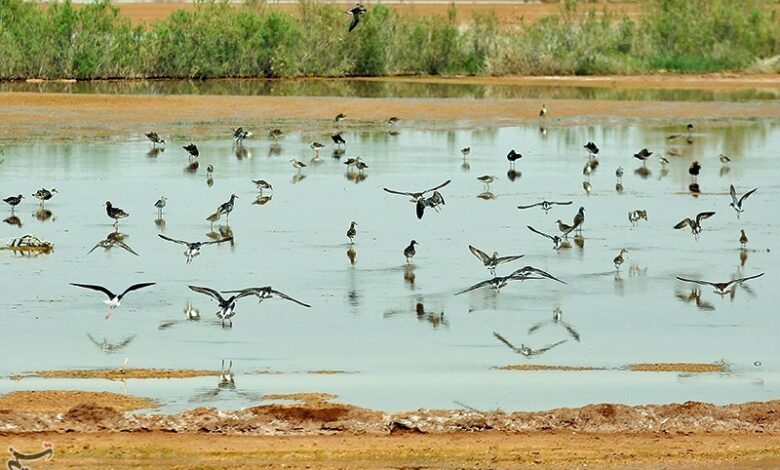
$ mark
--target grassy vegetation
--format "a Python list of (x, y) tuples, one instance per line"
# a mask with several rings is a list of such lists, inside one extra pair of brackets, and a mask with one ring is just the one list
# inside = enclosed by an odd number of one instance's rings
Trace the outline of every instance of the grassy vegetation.
[(34, 78), (73, 78), (84, 79), (156, 77), (187, 78), (405, 75), (409, 74), (528, 75), (557, 74), (622, 74), (661, 71), (690, 72), (743, 71), (780, 54), (780, 18), (765, 0), (645, 0), (641, 17), (635, 21), (606, 10), (598, 11), (586, 2), (564, 1), (559, 13), (532, 24), (500, 25), (494, 11), (478, 13), (465, 25), (458, 21), (456, 7), (451, 7), (447, 17), (401, 15), (386, 5), (374, 5), (356, 30), (347, 34), (348, 18), (341, 9), (302, 0), (297, 12), (278, 11), (261, 0), (249, 0), (238, 6), (221, 1), (198, 0), (194, 11), (179, 10), (152, 27), (132, 26), (108, 0), (75, 8), (68, 0), (44, 8), (28, 0), (0, 0), (0, 79)]

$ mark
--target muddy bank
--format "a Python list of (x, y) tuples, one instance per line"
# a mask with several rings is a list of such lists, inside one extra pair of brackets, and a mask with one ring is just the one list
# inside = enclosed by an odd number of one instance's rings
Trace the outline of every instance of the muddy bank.
[[(729, 367), (727, 363), (723, 362), (715, 363), (654, 363), (632, 364), (612, 370), (625, 370), (633, 372), (666, 372), (689, 373), (724, 373), (729, 371)], [(542, 364), (512, 364), (503, 366), (495, 366), (492, 368), (496, 370), (517, 371), (565, 371), (569, 372), (586, 371), (598, 371), (611, 370), (605, 367), (587, 366), (573, 366)]]
[(11, 376), (11, 380), (21, 380), (25, 378), (59, 378), (104, 379), (113, 380), (136, 379), (163, 379), (186, 378), (209, 376), (216, 376), (220, 375), (220, 371), (182, 369), (147, 369), (130, 368), (126, 369), (77, 369), (59, 370), (39, 371)]
[(0, 415), (6, 416), (18, 413), (28, 415), (54, 413), (54, 414), (75, 412), (66, 416), (67, 419), (78, 421), (77, 416), (77, 411), (85, 407), (98, 409), (117, 419), (121, 418), (120, 412), (156, 407), (157, 403), (147, 399), (107, 392), (65, 391), (19, 391), (0, 396)]

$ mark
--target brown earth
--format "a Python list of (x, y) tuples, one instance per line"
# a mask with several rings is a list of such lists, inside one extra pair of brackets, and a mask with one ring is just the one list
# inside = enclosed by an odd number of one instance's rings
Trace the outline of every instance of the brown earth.
[(125, 369), (77, 369), (59, 370), (39, 371), (11, 376), (11, 380), (19, 380), (30, 377), (43, 378), (79, 378), (92, 379), (96, 378), (113, 380), (136, 379), (161, 379), (188, 378), (208, 376), (216, 376), (220, 375), (220, 371), (179, 369), (144, 369), (129, 368)]
[[(157, 407), (157, 403), (150, 400), (107, 392), (63, 391), (19, 391), (0, 396), (0, 415), (5, 415), (30, 412), (35, 413), (48, 413), (69, 412), (82, 407), (97, 407), (107, 411), (114, 417), (120, 416), (119, 411), (129, 411), (139, 409)], [(0, 423), (4, 420), (0, 419)]]

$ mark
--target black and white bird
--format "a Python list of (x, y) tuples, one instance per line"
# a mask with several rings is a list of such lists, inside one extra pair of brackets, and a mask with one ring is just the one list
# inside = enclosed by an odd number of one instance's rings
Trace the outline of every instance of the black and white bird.
[(182, 148), (186, 150), (191, 158), (197, 158), (199, 155), (199, 150), (196, 144), (192, 143), (189, 144), (182, 147)]
[(545, 118), (548, 113), (548, 111), (546, 107), (546, 104), (543, 104), (539, 112), (539, 117), (541, 118)]
[(54, 187), (50, 190), (44, 189), (46, 188), (42, 188), (35, 192), (37, 193), (31, 194), (38, 200), (42, 208), (44, 206), (46, 201), (50, 200), (53, 196), (54, 193), (57, 193), (57, 191)]
[(510, 167), (514, 169), (515, 163), (515, 162), (523, 157), (523, 155), (517, 152), (513, 149), (511, 149), (509, 153), (508, 153), (506, 157), (507, 159), (510, 163)]
[(551, 210), (554, 205), (571, 205), (574, 201), (567, 201), (561, 202), (544, 200), (540, 202), (529, 205), (517, 206), (517, 208), (522, 210), (531, 208), (539, 206), (543, 209), (546, 214)]
[(348, 230), (345, 235), (349, 238), (351, 244), (354, 244), (354, 239), (356, 235), (356, 227), (357, 223), (354, 221), (352, 221)]
[(540, 269), (530, 266), (526, 266), (515, 271), (507, 276), (495, 276), (491, 279), (475, 284), (468, 288), (458, 292), (455, 295), (461, 294), (485, 287), (490, 287), (498, 292), (511, 281), (520, 281), (546, 279), (553, 280), (563, 284), (567, 284), (565, 282)]
[(103, 292), (108, 298), (104, 303), (109, 304), (109, 309), (104, 319), (109, 319), (115, 308), (119, 307), (123, 298), (127, 293), (157, 284), (155, 283), (141, 283), (132, 285), (119, 294), (115, 294), (108, 289), (102, 286), (96, 285), (73, 283), (71, 285), (82, 288)]
[(153, 143), (153, 147), (154, 147), (158, 144), (165, 145), (165, 140), (161, 138), (158, 134), (158, 133), (152, 131), (152, 132), (145, 133), (145, 136)]
[(284, 135), (284, 133), (281, 129), (277, 128), (274, 128), (269, 131), (269, 136), (276, 141)]
[(733, 185), (730, 185), (730, 195), (732, 199), (730, 205), (736, 212), (738, 218), (744, 210), (742, 206), (744, 201), (759, 188), (755, 188), (738, 198), (737, 197), (736, 191)]
[(325, 145), (319, 142), (314, 141), (314, 142), (311, 143), (310, 146), (315, 152), (315, 156), (316, 156), (320, 153), (318, 152), (325, 147)]
[(638, 159), (642, 161), (644, 163), (651, 156), (652, 156), (653, 152), (650, 152), (647, 148), (643, 148), (638, 152), (633, 155), (633, 157)]
[(522, 355), (526, 357), (530, 357), (541, 354), (550, 350), (566, 342), (568, 340), (562, 340), (552, 344), (547, 345), (541, 348), (533, 349), (523, 344), (519, 347), (515, 346), (497, 332), (493, 332), (494, 336), (500, 341), (515, 352)]
[[(416, 212), (418, 219), (422, 218), (426, 208), (434, 208), (445, 204), (444, 198), (438, 190), (448, 185), (452, 180), (448, 180), (434, 187), (418, 192), (409, 192), (394, 190), (386, 187), (382, 189), (390, 194), (406, 195), (411, 197), (411, 202), (416, 204)], [(426, 198), (424, 195), (430, 192), (434, 193), (430, 197)]]
[(219, 309), (216, 313), (217, 318), (219, 318), (224, 326), (226, 320), (232, 328), (232, 318), (236, 313), (235, 309), (237, 300), (242, 297), (249, 295), (240, 293), (232, 295), (226, 299), (217, 291), (209, 288), (189, 285), (189, 287), (192, 291), (210, 296), (213, 299), (218, 303)]
[(497, 252), (493, 252), (491, 257), (484, 252), (469, 244), (469, 251), (486, 267), (491, 275), (495, 276), (495, 271), (498, 265), (516, 260), (525, 256), (523, 255), (516, 255), (499, 257)]
[(234, 207), (234, 200), (239, 197), (234, 194), (231, 194), (230, 199), (226, 202), (220, 205), (217, 209), (217, 213), (226, 215), (226, 219), (228, 219), (229, 215), (232, 211)]
[(113, 206), (111, 202), (107, 201), (105, 204), (107, 216), (115, 220), (113, 225), (117, 227), (119, 219), (125, 218), (129, 216), (129, 214), (120, 208)]
[(528, 229), (537, 234), (549, 239), (553, 242), (553, 247), (556, 251), (560, 249), (562, 244), (565, 240), (563, 238), (556, 235), (551, 235), (540, 231), (536, 229), (529, 225), (526, 225)]
[(236, 294), (240, 297), (249, 296), (257, 296), (259, 302), (276, 297), (290, 301), (310, 309), (311, 305), (293, 298), (286, 294), (274, 289), (270, 286), (265, 286), (263, 287), (256, 287), (237, 290), (222, 291), (226, 294)]
[(194, 257), (197, 257), (200, 253), (201, 247), (231, 241), (234, 239), (230, 237), (214, 241), (198, 242), (190, 242), (174, 239), (162, 234), (157, 235), (164, 240), (183, 245), (187, 247), (184, 253), (187, 264), (191, 263)]
[(680, 229), (685, 227), (689, 227), (693, 234), (695, 239), (698, 239), (700, 234), (702, 230), (701, 223), (702, 221), (716, 214), (713, 210), (709, 212), (704, 212), (698, 213), (694, 219), (688, 218), (683, 219), (679, 223), (674, 226), (675, 229)]
[(413, 257), (416, 255), (416, 251), (415, 246), (419, 243), (414, 240), (412, 240), (408, 246), (404, 249), (403, 253), (405, 257), (408, 264), (412, 262)]
[(722, 296), (730, 293), (736, 285), (741, 284), (749, 280), (763, 276), (765, 273), (761, 273), (756, 275), (735, 279), (730, 281), (717, 283), (708, 281), (688, 279), (680, 277), (675, 278), (681, 281), (702, 285), (707, 285), (712, 287), (716, 290), (714, 292)]
[(4, 199), (2, 200), (5, 202), (10, 205), (12, 210), (12, 215), (14, 212), (14, 210), (16, 206), (20, 204), (23, 198), (24, 198), (22, 194), (20, 194), (16, 196), (11, 196)]
[(296, 159), (291, 159), (290, 162), (294, 169), (296, 169), (298, 173), (300, 173), (302, 168), (304, 168), (308, 165)]
[(167, 197), (163, 196), (159, 199), (158, 199), (154, 205), (154, 207), (158, 209), (158, 217), (161, 217), (162, 215), (163, 208), (166, 206), (167, 202)]
[(242, 146), (245, 139), (253, 135), (252, 132), (242, 127), (238, 127), (238, 128), (233, 130), (233, 139), (236, 146)]
[(588, 152), (589, 156), (594, 156), (598, 154), (600, 150), (598, 146), (594, 143), (592, 142), (588, 142), (584, 147)]
[(261, 193), (265, 190), (271, 190), (272, 192), (273, 188), (272, 185), (265, 180), (261, 179), (257, 179), (259, 180), (252, 180), (259, 192)]
[(344, 146), (346, 145), (346, 141), (343, 137), (341, 132), (332, 135), (331, 138), (334, 144), (338, 147)]
[(348, 32), (352, 31), (356, 28), (360, 21), (362, 16), (367, 12), (367, 8), (358, 2), (355, 6), (347, 10), (346, 9), (346, 14), (350, 14), (352, 16), (352, 20), (350, 24)]

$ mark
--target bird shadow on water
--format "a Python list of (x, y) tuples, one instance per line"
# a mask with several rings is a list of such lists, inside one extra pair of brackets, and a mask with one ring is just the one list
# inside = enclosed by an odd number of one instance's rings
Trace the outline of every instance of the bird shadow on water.
[(11, 215), (2, 221), (9, 225), (15, 226), (19, 228), (23, 227), (22, 226), (22, 223), (20, 218), (15, 215)]
[(49, 221), (54, 222), (56, 219), (53, 212), (47, 209), (41, 207), (41, 208), (37, 209), (33, 214), (34, 218), (41, 222)]

